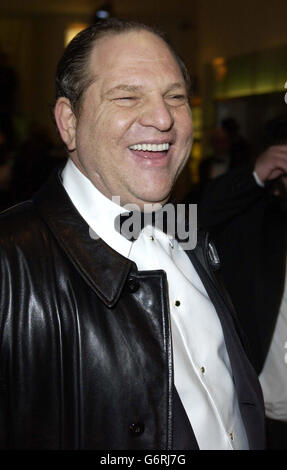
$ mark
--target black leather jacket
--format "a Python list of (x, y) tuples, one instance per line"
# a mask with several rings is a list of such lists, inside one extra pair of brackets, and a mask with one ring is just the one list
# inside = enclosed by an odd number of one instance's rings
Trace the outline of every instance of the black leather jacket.
[[(88, 227), (73, 206), (58, 177), (54, 177), (34, 198), (2, 213), (0, 220), (1, 291), (0, 302), (1, 339), (0, 348), (0, 448), (21, 449), (173, 449), (172, 427), (173, 413), (173, 367), (166, 276), (164, 270), (139, 272), (135, 264), (114, 251), (101, 240), (95, 240), (90, 237)], [(233, 371), (234, 380), (243, 419), (251, 449), (264, 447), (264, 417), (261, 392), (256, 376), (247, 358), (236, 330), (233, 315), (210, 269), (205, 246), (206, 238), (199, 236), (198, 247), (189, 254), (219, 314)]]

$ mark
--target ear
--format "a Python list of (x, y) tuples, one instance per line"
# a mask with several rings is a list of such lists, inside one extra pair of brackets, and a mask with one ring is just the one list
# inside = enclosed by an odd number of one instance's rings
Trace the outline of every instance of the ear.
[(76, 146), (76, 118), (72, 109), (71, 103), (68, 99), (64, 97), (60, 97), (57, 101), (54, 110), (54, 114), (58, 129), (60, 133), (62, 139), (66, 145), (69, 151), (73, 151)]

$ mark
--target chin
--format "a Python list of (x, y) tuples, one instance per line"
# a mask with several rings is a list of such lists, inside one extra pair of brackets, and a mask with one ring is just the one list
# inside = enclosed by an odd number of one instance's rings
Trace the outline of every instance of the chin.
[(141, 201), (143, 201), (143, 204), (160, 204), (162, 205), (169, 199), (171, 191), (169, 189), (169, 191), (162, 193), (156, 192), (152, 193), (148, 193), (144, 194), (141, 198)]
[(130, 188), (130, 193), (133, 197), (133, 201), (142, 207), (145, 204), (159, 204), (163, 205), (170, 198), (171, 192), (173, 186), (171, 183), (170, 179), (164, 181), (160, 181), (158, 177), (156, 181), (152, 181), (151, 177), (150, 180), (143, 179), (137, 186), (133, 184), (133, 188)]

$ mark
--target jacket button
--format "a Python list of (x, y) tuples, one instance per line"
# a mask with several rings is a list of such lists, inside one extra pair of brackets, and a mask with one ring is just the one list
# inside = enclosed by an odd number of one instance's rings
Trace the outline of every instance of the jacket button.
[(137, 422), (138, 423), (134, 423), (130, 424), (129, 429), (130, 433), (133, 437), (137, 437), (141, 435), (144, 431), (144, 427), (145, 428), (143, 423)]
[(132, 278), (130, 278), (127, 283), (127, 287), (129, 291), (129, 292), (134, 293), (139, 289), (139, 283), (136, 279)]

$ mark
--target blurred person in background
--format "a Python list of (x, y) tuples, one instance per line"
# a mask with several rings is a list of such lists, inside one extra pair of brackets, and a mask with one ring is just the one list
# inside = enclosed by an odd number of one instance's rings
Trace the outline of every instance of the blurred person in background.
[(65, 153), (56, 152), (56, 147), (51, 138), (48, 131), (37, 123), (33, 122), (28, 128), (27, 138), (19, 144), (14, 156), (13, 170), (11, 176), (11, 181), (10, 185), (14, 203), (23, 201), (31, 197), (47, 181), (53, 170), (62, 166), (66, 159)]
[(239, 133), (239, 125), (234, 118), (229, 117), (222, 120), (221, 127), (217, 127), (211, 130), (209, 137), (209, 154), (200, 161), (198, 169), (199, 173), (199, 182), (195, 185), (192, 184), (189, 194), (185, 195), (184, 199), (186, 203), (198, 203), (200, 202), (204, 192), (210, 181), (236, 168), (244, 167), (252, 162), (251, 146), (243, 136)]
[(229, 163), (228, 170), (240, 167), (251, 162), (251, 147), (249, 143), (243, 136), (240, 132), (240, 128), (239, 124), (235, 118), (231, 117), (225, 117), (221, 122), (221, 126), (222, 130), (226, 133), (228, 140), (228, 145)]
[(222, 276), (229, 293), (250, 346), (252, 361), (260, 378), (266, 406), (268, 449), (287, 449), (287, 363), (286, 359), (287, 335), (287, 285), (286, 266), (287, 228), (287, 116), (280, 116), (267, 123), (264, 131), (262, 152), (254, 163), (233, 170), (210, 183), (203, 197), (199, 212), (201, 223), (211, 233), (219, 254)]

